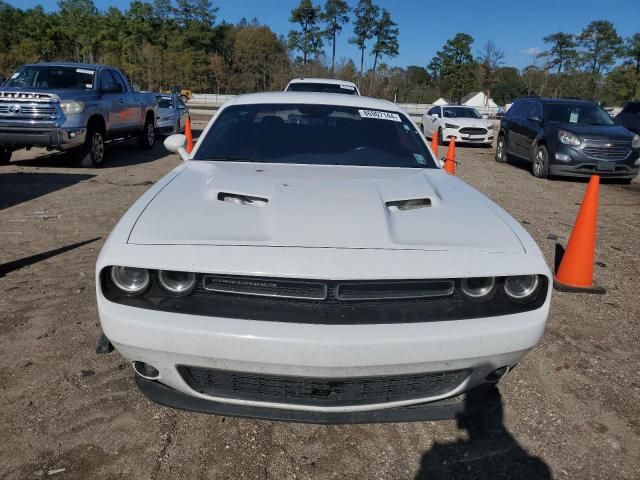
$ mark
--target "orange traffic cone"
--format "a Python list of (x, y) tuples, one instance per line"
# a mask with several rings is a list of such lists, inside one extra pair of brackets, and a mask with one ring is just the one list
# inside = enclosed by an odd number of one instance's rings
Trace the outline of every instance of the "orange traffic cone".
[(187, 117), (185, 125), (185, 134), (187, 143), (186, 147), (186, 151), (190, 154), (193, 149), (194, 145), (191, 127), (190, 117)]
[(432, 141), (431, 144), (432, 150), (436, 157), (438, 156), (438, 148), (439, 144), (437, 131), (436, 133), (435, 131), (432, 137)]
[(455, 175), (455, 141), (454, 137), (451, 137), (450, 140), (447, 152), (445, 159), (445, 163), (444, 168), (446, 172), (450, 174)]
[(592, 175), (588, 184), (581, 207), (579, 211), (564, 254), (554, 278), (554, 286), (556, 290), (563, 291), (598, 293), (605, 293), (605, 289), (595, 284), (593, 278), (597, 217), (599, 186), (599, 175)]

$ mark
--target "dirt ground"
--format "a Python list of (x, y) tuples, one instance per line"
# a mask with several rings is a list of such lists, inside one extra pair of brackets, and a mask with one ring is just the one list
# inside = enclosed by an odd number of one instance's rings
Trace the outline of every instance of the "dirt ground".
[[(640, 478), (640, 228), (640, 180), (628, 186), (607, 183), (601, 186), (596, 279), (608, 289), (605, 295), (554, 293), (550, 321), (543, 341), (500, 385), (503, 406), (478, 425), (454, 421), (394, 424), (324, 426), (261, 421), (188, 413), (154, 405), (137, 390), (131, 369), (119, 354), (95, 355), (95, 345), (100, 331), (96, 308), (93, 272), (97, 255), (111, 229), (134, 200), (179, 162), (177, 156), (167, 155), (160, 143), (151, 151), (142, 151), (132, 144), (112, 146), (103, 169), (79, 169), (65, 156), (33, 151), (16, 154), (11, 165), (0, 169), (0, 479), (58, 478), (63, 479), (254, 479), (348, 478), (353, 479), (510, 478), (625, 479)], [(556, 242), (565, 245), (585, 188), (584, 181), (538, 180), (531, 176), (526, 165), (505, 165), (494, 162), (492, 149), (458, 147), (458, 175), (500, 204), (525, 226), (541, 247), (550, 266), (553, 262)]]

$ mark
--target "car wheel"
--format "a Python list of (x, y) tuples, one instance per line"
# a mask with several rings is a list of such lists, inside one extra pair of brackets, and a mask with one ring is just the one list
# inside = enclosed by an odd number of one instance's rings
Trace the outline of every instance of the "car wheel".
[(174, 133), (178, 134), (181, 133), (181, 129), (180, 120), (178, 119), (176, 124), (176, 128)]
[(146, 119), (143, 129), (138, 139), (138, 143), (141, 147), (145, 149), (149, 149), (153, 148), (155, 141), (155, 129), (153, 123), (153, 121), (149, 118)]
[(534, 153), (534, 157), (532, 160), (532, 174), (538, 178), (548, 178), (548, 172), (549, 168), (548, 151), (545, 145), (538, 145)]
[(444, 142), (442, 128), (439, 128), (437, 132), (438, 144), (440, 145), (444, 145)]
[(12, 150), (6, 147), (0, 146), (0, 165), (6, 165), (10, 162), (12, 154)]
[(79, 150), (78, 161), (81, 167), (88, 168), (92, 168), (101, 165), (104, 159), (105, 150), (104, 137), (102, 130), (100, 128), (90, 127), (87, 132), (85, 143)]
[(503, 135), (498, 137), (496, 148), (495, 157), (496, 162), (501, 163), (507, 163), (508, 159), (506, 151), (506, 144), (505, 139)]

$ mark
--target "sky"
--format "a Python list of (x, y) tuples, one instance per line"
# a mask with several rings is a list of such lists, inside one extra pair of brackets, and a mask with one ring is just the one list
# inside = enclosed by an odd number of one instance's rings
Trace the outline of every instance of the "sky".
[[(542, 37), (557, 32), (578, 33), (592, 20), (608, 20), (612, 22), (621, 36), (625, 38), (640, 31), (640, 0), (472, 0), (456, 0), (450, 4), (446, 1), (418, 0), (374, 0), (375, 4), (390, 11), (393, 20), (398, 24), (400, 31), (399, 41), (400, 49), (399, 56), (392, 60), (384, 58), (383, 62), (393, 66), (426, 65), (447, 40), (460, 32), (470, 34), (475, 40), (473, 47), (475, 56), (486, 41), (490, 39), (505, 53), (504, 61), (505, 65), (522, 68), (532, 63), (535, 54), (545, 48)], [(285, 34), (294, 27), (288, 21), (290, 12), (300, 0), (212, 0), (213, 5), (219, 7), (217, 21), (236, 23), (243, 17), (249, 19), (256, 17), (261, 24), (265, 24), (278, 34)], [(350, 24), (346, 25), (337, 43), (337, 58), (352, 58), (359, 64), (359, 54), (356, 48), (347, 42), (353, 28)], [(57, 9), (57, 0), (8, 0), (9, 4), (22, 8), (27, 8), (41, 4), (48, 11)], [(130, 0), (93, 0), (99, 10), (106, 10), (110, 5), (126, 10)], [(365, 60), (370, 67), (373, 59), (369, 57)], [(356, 0), (347, 0), (352, 7), (356, 4)], [(330, 53), (330, 45), (325, 45), (325, 52)], [(314, 0), (313, 4), (320, 4), (325, 0)]]

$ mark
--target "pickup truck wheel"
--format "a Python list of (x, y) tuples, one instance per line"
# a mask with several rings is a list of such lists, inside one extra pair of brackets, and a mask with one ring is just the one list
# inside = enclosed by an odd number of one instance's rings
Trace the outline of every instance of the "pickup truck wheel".
[(87, 137), (85, 143), (80, 149), (78, 158), (80, 165), (85, 168), (90, 168), (99, 166), (103, 162), (105, 150), (104, 137), (102, 131), (98, 128), (88, 128)]
[(0, 165), (5, 165), (9, 164), (12, 155), (12, 151), (8, 148), (1, 146), (0, 147)]
[(538, 178), (548, 178), (548, 173), (549, 167), (548, 152), (547, 148), (543, 145), (538, 145), (534, 152), (534, 157), (532, 160), (532, 174)]
[(138, 144), (145, 149), (149, 149), (153, 148), (155, 140), (155, 128), (151, 119), (147, 119), (138, 140)]

